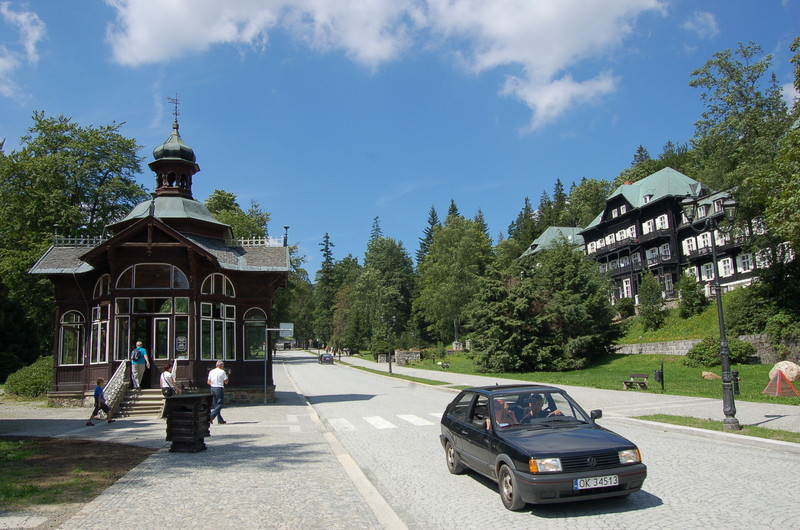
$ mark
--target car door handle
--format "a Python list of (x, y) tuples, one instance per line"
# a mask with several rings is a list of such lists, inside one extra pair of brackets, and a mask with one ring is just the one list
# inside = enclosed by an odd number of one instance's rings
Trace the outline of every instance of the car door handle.
[(469, 432), (465, 429), (464, 428), (461, 432), (462, 435), (467, 435), (468, 433)]

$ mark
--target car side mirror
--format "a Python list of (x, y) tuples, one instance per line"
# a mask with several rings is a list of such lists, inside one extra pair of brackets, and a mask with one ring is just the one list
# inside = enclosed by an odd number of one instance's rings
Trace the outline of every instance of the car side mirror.
[(597, 409), (590, 411), (590, 416), (593, 421), (602, 418), (602, 410), (598, 409)]

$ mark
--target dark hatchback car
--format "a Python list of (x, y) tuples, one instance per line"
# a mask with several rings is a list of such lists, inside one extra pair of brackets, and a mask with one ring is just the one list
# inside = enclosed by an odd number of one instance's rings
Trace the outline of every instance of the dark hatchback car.
[(317, 361), (321, 364), (334, 364), (334, 359), (333, 354), (329, 353), (321, 353)]
[(452, 474), (460, 474), (469, 468), (498, 483), (501, 500), (508, 510), (521, 510), (527, 503), (536, 504), (567, 502), (629, 495), (640, 490), (647, 474), (647, 469), (635, 444), (623, 437), (596, 424), (595, 420), (602, 416), (601, 410), (595, 410), (589, 415), (564, 391), (555, 387), (538, 385), (515, 385), (473, 388), (462, 391), (447, 407), (441, 421), (441, 442), (444, 447), (448, 469)]

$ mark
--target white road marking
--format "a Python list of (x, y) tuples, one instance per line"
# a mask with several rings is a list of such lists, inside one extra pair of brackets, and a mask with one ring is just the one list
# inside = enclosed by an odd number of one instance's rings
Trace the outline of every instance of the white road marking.
[(427, 420), (411, 414), (399, 414), (398, 417), (403, 420), (408, 422), (416, 426), (425, 426), (434, 425), (434, 423)]
[(356, 430), (355, 426), (347, 420), (343, 418), (337, 418), (330, 420), (330, 423), (333, 428), (339, 432), (352, 432)]
[(364, 420), (369, 423), (374, 427), (378, 429), (384, 429), (397, 428), (397, 426), (379, 416), (374, 416), (370, 417), (363, 417)]

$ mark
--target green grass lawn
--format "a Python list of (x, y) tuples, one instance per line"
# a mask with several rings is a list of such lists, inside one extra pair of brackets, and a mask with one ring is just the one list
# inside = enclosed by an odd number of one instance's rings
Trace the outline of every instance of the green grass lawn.
[[(450, 364), (450, 371), (559, 385), (567, 385), (606, 389), (623, 390), (622, 380), (634, 373), (649, 373), (651, 377), (648, 390), (630, 390), (638, 392), (662, 393), (661, 386), (652, 379), (653, 372), (664, 362), (665, 388), (663, 393), (677, 395), (717, 398), (722, 398), (721, 380), (706, 380), (701, 377), (702, 371), (711, 371), (721, 375), (720, 367), (706, 368), (686, 367), (681, 356), (653, 355), (609, 355), (594, 365), (585, 369), (565, 372), (489, 373), (482, 373), (465, 354), (454, 354), (447, 357)], [(739, 371), (740, 383), (740, 393), (735, 399), (745, 401), (800, 405), (800, 397), (779, 397), (769, 396), (762, 393), (769, 382), (768, 375), (773, 365), (736, 365), (731, 368)], [(419, 363), (411, 366), (430, 370), (443, 371), (433, 360), (424, 360)]]
[(679, 317), (677, 309), (669, 310), (664, 324), (657, 330), (651, 330), (645, 331), (640, 320), (635, 317), (629, 319), (619, 324), (624, 330), (624, 334), (617, 343), (622, 344), (629, 344), (670, 341), (692, 339), (702, 339), (708, 337), (719, 337), (718, 317), (716, 304), (712, 303), (699, 315), (685, 319)]

